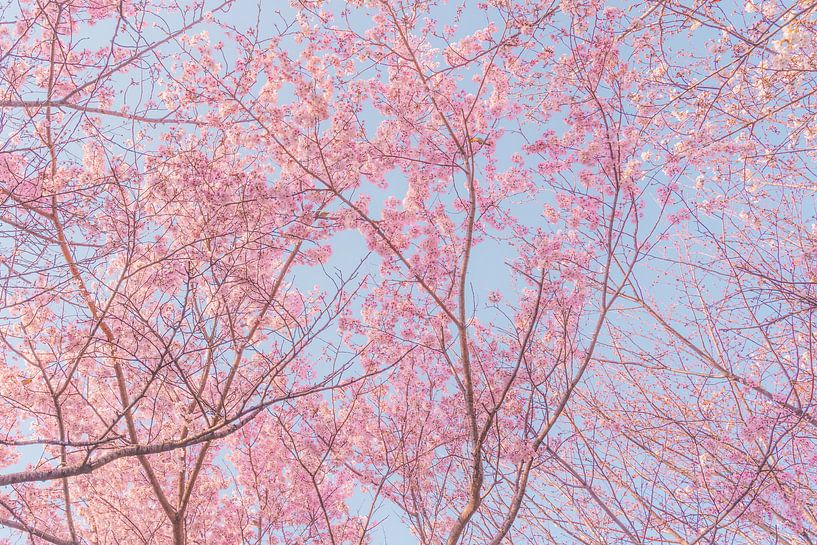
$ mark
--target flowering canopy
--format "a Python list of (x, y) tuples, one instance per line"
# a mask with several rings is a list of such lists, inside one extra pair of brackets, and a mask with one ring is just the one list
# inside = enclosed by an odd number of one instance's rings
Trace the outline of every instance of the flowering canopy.
[(555, 0), (293, 2), (124, 0), (7, 0), (0, 14), (0, 542), (44, 544), (377, 544), (398, 527), (420, 544), (815, 544), (817, 531), (817, 418), (813, 345), (817, 290), (817, 1)]

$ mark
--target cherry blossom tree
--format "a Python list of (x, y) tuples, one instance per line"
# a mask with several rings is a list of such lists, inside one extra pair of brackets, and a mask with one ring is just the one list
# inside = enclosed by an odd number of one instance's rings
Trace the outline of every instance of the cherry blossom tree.
[(813, 544), (817, 539), (817, 414), (814, 407), (815, 185), (817, 1), (607, 2), (600, 0), (451, 2), (378, 0), (330, 2), (20, 0), (3, 3), (0, 31), (0, 277), (2, 281), (0, 320), (0, 540), (10, 543), (281, 544), (375, 544), (401, 539), (420, 544)]

